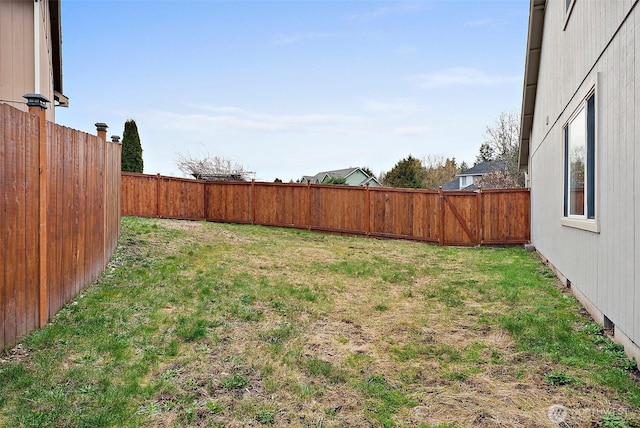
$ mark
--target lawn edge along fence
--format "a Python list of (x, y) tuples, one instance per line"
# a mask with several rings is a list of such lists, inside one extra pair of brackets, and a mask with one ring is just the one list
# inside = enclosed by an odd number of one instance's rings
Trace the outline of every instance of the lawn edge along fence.
[(0, 231), (2, 237), (0, 248), (0, 349), (13, 345), (28, 333), (44, 325), (63, 307), (99, 276), (115, 250), (120, 230), (121, 145), (116, 142), (106, 142), (106, 124), (96, 124), (97, 136), (60, 126), (45, 120), (45, 106), (29, 104), (29, 113), (5, 104), (0, 105)]
[(528, 243), (530, 239), (529, 189), (496, 189), (473, 191), (436, 191), (428, 190), (286, 183), (208, 181), (145, 174), (122, 173), (122, 215), (130, 216), (209, 221), (284, 227), (334, 233), (423, 241), (441, 245), (471, 246), (482, 245), (508, 245)]

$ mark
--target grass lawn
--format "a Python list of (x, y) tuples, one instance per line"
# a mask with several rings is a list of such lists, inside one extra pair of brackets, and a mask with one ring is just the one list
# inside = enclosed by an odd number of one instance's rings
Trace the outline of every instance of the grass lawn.
[(303, 427), (419, 426), (424, 427), (639, 427), (640, 389), (633, 365), (588, 317), (574, 299), (563, 292), (553, 274), (533, 255), (519, 248), (444, 248), (412, 242), (343, 237), (264, 227), (128, 218), (123, 218), (123, 232), (116, 254), (99, 280), (60, 312), (47, 327), (28, 336), (21, 344), (0, 354), (0, 427), (185, 426), (236, 427), (265, 425)]

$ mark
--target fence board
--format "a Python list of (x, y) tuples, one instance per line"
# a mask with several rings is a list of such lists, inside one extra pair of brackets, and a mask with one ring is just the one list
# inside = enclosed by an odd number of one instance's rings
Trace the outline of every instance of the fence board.
[[(0, 265), (2, 268), (0, 275), (0, 344), (5, 343), (5, 299), (6, 287), (5, 277), (8, 259), (8, 243), (5, 233), (7, 227), (5, 218), (6, 202), (6, 192), (0, 195), (0, 235), (3, 243), (0, 247)], [(6, 111), (6, 106), (0, 105), (0, 111), (2, 111), (0, 118), (0, 189), (7, 189), (10, 178), (6, 171), (5, 163), (7, 158), (6, 149), (6, 142), (9, 138), (10, 126), (12, 123), (10, 116), (10, 111)]]
[(108, 260), (115, 251), (120, 233), (121, 197), (121, 175), (120, 171), (121, 163), (121, 145), (117, 143), (108, 143), (102, 142), (101, 149), (105, 154), (97, 163), (104, 165), (105, 175), (104, 180), (97, 186), (102, 194), (104, 190), (105, 197), (103, 203), (105, 208), (98, 212), (98, 218), (99, 224), (105, 224), (100, 229), (98, 237), (104, 244), (104, 251), (96, 256), (96, 270), (94, 275), (97, 276), (107, 264)]
[(26, 264), (25, 275), (26, 299), (22, 310), (25, 316), (25, 322), (24, 329), (19, 328), (17, 334), (20, 338), (38, 326), (38, 313), (30, 308), (38, 307), (39, 301), (39, 228), (34, 226), (40, 223), (40, 202), (39, 188), (40, 184), (39, 169), (39, 122), (34, 120), (32, 124), (25, 130), (25, 171), (25, 234), (25, 251)]
[[(86, 201), (87, 193), (81, 190), (86, 189), (87, 173), (87, 168), (86, 147), (88, 143), (84, 134), (80, 134), (78, 139), (77, 158), (76, 188), (78, 192), (76, 196), (76, 207), (75, 211), (76, 217), (77, 232), (74, 236), (76, 241), (75, 261), (74, 266), (76, 269), (75, 286), (73, 292), (73, 296), (77, 295), (86, 283), (88, 267), (85, 263), (85, 240), (88, 211)], [(84, 221), (80, 221), (80, 214), (84, 217)]]
[(61, 279), (62, 275), (63, 231), (62, 221), (63, 207), (63, 201), (56, 196), (62, 192), (63, 184), (62, 164), (63, 156), (62, 143), (64, 136), (64, 129), (60, 132), (55, 132), (53, 123), (48, 123), (48, 132), (47, 155), (48, 159), (57, 159), (58, 162), (49, 163), (47, 170), (48, 179), (47, 194), (47, 243), (50, 256), (47, 265), (48, 291), (48, 312), (46, 316), (50, 317), (62, 307)]
[(18, 160), (17, 153), (18, 129), (23, 125), (12, 114), (5, 126), (9, 132), (5, 140), (5, 155), (4, 159), (5, 181), (4, 191), (5, 213), (4, 243), (7, 243), (6, 257), (4, 265), (5, 278), (4, 311), (4, 330), (5, 340), (11, 342), (16, 339), (16, 323), (17, 319), (15, 295), (17, 291), (17, 270), (19, 270), (24, 260), (20, 257), (19, 250), (18, 222), (19, 222), (17, 202), (19, 198), (17, 189), (18, 177), (22, 174)]
[[(27, 258), (25, 241), (26, 233), (26, 213), (25, 206), (27, 202), (25, 193), (24, 184), (26, 184), (19, 179), (27, 176), (26, 153), (26, 146), (31, 144), (30, 139), (27, 139), (27, 124), (23, 122), (20, 127), (16, 136), (15, 145), (15, 158), (16, 176), (20, 178), (16, 180), (15, 193), (15, 214), (16, 218), (15, 229), (15, 233), (16, 259), (18, 262), (15, 267), (14, 274), (14, 279), (16, 286), (14, 289), (15, 309), (16, 323), (15, 321), (16, 337), (21, 337), (26, 329), (25, 316), (25, 304), (26, 306), (25, 295), (27, 293), (26, 280), (26, 268)], [(19, 144), (17, 143), (25, 138), (25, 144)], [(17, 286), (19, 284), (25, 284), (24, 288)]]

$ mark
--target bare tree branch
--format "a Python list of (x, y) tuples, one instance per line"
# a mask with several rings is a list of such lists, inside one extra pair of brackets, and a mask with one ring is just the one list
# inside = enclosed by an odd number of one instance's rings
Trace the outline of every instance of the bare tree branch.
[(217, 156), (211, 156), (208, 154), (201, 158), (194, 157), (188, 153), (184, 154), (178, 153), (176, 159), (176, 164), (179, 170), (186, 175), (191, 176), (197, 179), (215, 181), (248, 181), (254, 178), (255, 172), (246, 171), (243, 166), (228, 159)]
[(515, 183), (514, 187), (520, 187), (524, 186), (524, 176), (519, 169), (518, 158), (520, 127), (520, 120), (519, 113), (510, 113), (502, 112), (493, 126), (487, 126), (485, 130), (485, 143), (482, 145), (479, 157), (488, 154), (494, 155), (494, 159), (499, 159), (505, 162), (507, 169), (507, 174), (509, 183)]

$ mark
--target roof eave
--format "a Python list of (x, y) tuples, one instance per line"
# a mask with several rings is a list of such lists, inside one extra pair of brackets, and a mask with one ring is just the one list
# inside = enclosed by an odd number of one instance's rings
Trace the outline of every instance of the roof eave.
[(54, 91), (56, 100), (58, 101), (60, 106), (68, 106), (69, 99), (63, 95), (62, 64), (62, 40), (61, 17), (61, 7), (60, 0), (49, 0), (49, 10), (51, 30), (52, 62)]
[(538, 80), (545, 14), (546, 6), (546, 0), (531, 0), (528, 31), (523, 90), (523, 96), (521, 118), (521, 128), (519, 151), (519, 169), (526, 169), (528, 165), (530, 136), (533, 123), (533, 117), (534, 113)]

